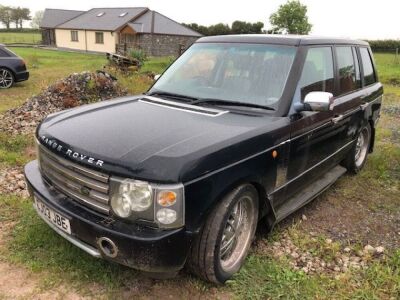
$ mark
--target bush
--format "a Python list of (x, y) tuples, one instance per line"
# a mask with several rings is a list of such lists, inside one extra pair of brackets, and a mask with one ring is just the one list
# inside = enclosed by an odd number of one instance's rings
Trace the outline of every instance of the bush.
[(134, 59), (140, 62), (140, 66), (143, 66), (145, 61), (147, 61), (147, 56), (145, 52), (143, 50), (139, 49), (133, 49), (129, 51), (129, 56)]
[(9, 29), (5, 28), (0, 28), (0, 32), (18, 33), (41, 33), (41, 31), (40, 29), (28, 28), (10, 28)]
[(400, 50), (400, 40), (391, 40), (387, 39), (389, 40), (370, 40), (366, 41), (370, 44), (372, 50), (377, 52), (382, 51), (395, 51), (395, 49), (399, 48)]

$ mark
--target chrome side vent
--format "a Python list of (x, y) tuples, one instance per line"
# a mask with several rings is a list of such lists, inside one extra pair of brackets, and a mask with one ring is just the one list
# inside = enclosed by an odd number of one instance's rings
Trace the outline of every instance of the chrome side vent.
[(230, 112), (228, 111), (201, 107), (184, 103), (181, 103), (174, 101), (165, 100), (150, 96), (147, 96), (143, 98), (138, 101), (141, 102), (150, 104), (169, 108), (178, 110), (185, 111), (192, 113), (205, 115), (213, 117), (216, 117), (224, 114)]

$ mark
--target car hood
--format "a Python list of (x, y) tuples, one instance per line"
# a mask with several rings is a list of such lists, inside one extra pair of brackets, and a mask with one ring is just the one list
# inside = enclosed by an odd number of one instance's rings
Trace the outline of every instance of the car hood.
[(197, 111), (198, 106), (182, 106), (175, 102), (146, 102), (140, 97), (127, 97), (84, 106), (49, 116), (42, 122), (37, 131), (38, 139), (53, 151), (58, 150), (49, 146), (47, 142), (55, 141), (63, 147), (62, 155), (81, 164), (88, 165), (88, 161), (66, 154), (65, 149), (81, 154), (86, 157), (92, 157), (105, 163), (92, 166), (105, 172), (157, 182), (183, 182), (188, 181), (228, 165), (282, 141), (275, 138), (274, 132), (282, 126), (283, 118), (272, 117), (259, 113), (240, 113), (223, 110), (217, 113), (210, 114)]

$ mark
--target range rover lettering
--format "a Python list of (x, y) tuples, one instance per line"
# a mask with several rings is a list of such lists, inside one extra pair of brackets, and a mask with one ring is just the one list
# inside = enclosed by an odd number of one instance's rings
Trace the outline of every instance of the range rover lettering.
[(89, 254), (128, 266), (155, 275), (174, 275), (185, 266), (204, 280), (222, 284), (239, 270), (244, 262), (258, 225), (271, 229), (280, 221), (319, 195), (346, 172), (359, 173), (366, 161), (367, 155), (373, 151), (376, 125), (379, 118), (383, 89), (378, 80), (370, 47), (364, 41), (303, 36), (252, 35), (202, 37), (171, 65), (145, 94), (101, 102), (50, 115), (39, 125), (36, 132), (38, 159), (26, 165), (25, 175), (37, 212), (56, 232)]

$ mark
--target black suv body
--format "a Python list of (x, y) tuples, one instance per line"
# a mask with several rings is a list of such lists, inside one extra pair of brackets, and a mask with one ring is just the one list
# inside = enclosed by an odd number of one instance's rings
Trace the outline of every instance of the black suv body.
[(15, 82), (18, 82), (28, 80), (29, 76), (29, 72), (27, 70), (26, 65), (23, 59), (19, 57), (14, 53), (5, 47), (4, 45), (0, 44), (0, 89), (10, 88)]
[(206, 280), (222, 283), (238, 271), (246, 256), (259, 220), (270, 229), (278, 222), (320, 194), (347, 170), (356, 174), (363, 166), (368, 153), (372, 152), (376, 125), (379, 118), (383, 89), (378, 80), (369, 46), (361, 41), (291, 36), (246, 35), (201, 38), (174, 63), (155, 83), (147, 94), (89, 105), (48, 116), (39, 126), (36, 133), (39, 159), (25, 166), (26, 179), (38, 213), (59, 234), (94, 256), (101, 257), (147, 272), (172, 273), (179, 271), (186, 264), (195, 273)]

